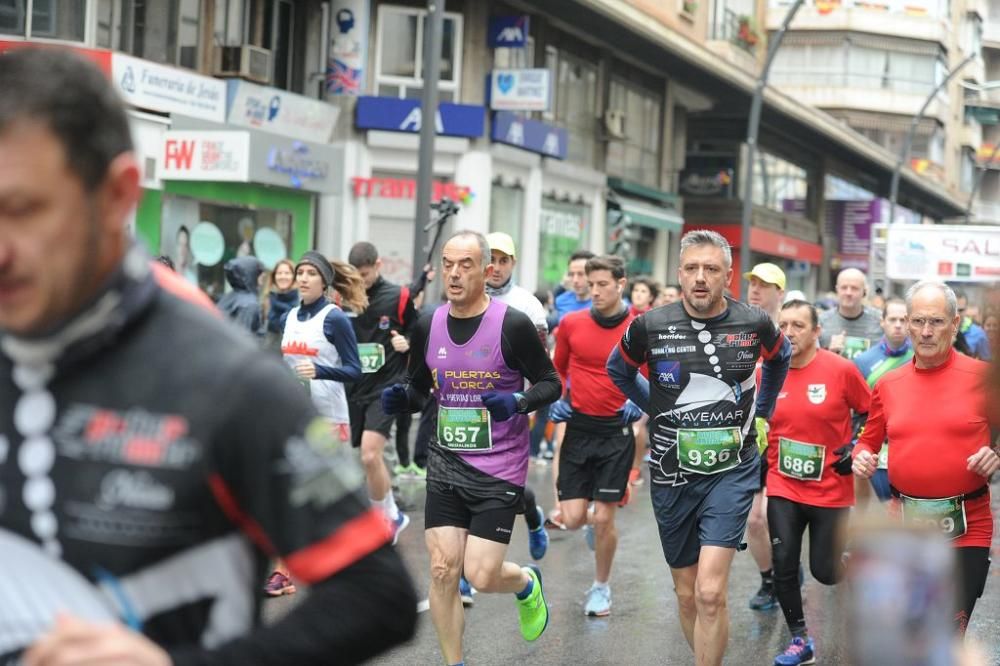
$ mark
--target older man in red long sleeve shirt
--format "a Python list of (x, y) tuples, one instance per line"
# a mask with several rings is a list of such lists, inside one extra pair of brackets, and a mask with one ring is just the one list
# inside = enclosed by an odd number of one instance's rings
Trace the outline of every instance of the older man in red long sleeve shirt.
[(955, 293), (943, 283), (922, 280), (909, 289), (906, 298), (909, 330), (915, 353), (913, 362), (890, 372), (875, 386), (866, 427), (855, 452), (853, 468), (857, 475), (869, 479), (877, 468), (877, 455), (887, 438), (894, 454), (889, 467), (889, 480), (894, 502), (905, 520), (934, 521), (954, 544), (960, 572), (956, 625), (959, 632), (964, 632), (976, 602), (983, 592), (989, 570), (989, 552), (993, 531), (988, 477), (1000, 468), (1000, 456), (990, 447), (991, 437), (986, 411), (985, 382), (988, 364), (957, 354), (951, 346), (960, 322)]

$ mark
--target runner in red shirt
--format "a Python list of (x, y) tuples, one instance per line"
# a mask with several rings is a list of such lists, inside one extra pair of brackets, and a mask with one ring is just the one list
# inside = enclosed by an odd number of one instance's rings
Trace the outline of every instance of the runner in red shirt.
[(956, 627), (963, 634), (978, 598), (982, 595), (989, 569), (989, 552), (993, 531), (988, 478), (1000, 468), (1000, 456), (990, 447), (991, 437), (987, 416), (985, 382), (989, 364), (957, 354), (951, 347), (960, 323), (955, 294), (946, 284), (923, 280), (911, 287), (906, 296), (909, 332), (914, 348), (914, 362), (887, 373), (875, 387), (868, 422), (858, 445), (853, 467), (856, 475), (870, 479), (877, 467), (877, 455), (887, 438), (894, 456), (889, 471), (892, 514), (926, 524), (932, 520), (954, 544), (960, 572)]
[[(586, 528), (588, 546), (595, 551), (595, 581), (588, 591), (584, 610), (587, 616), (606, 616), (610, 613), (611, 595), (608, 583), (617, 543), (617, 533), (614, 521), (617, 503), (625, 497), (633, 458), (635, 442), (631, 424), (643, 414), (612, 382), (606, 371), (607, 356), (616, 346), (634, 317), (621, 299), (626, 282), (624, 262), (619, 257), (608, 255), (589, 259), (585, 267), (592, 300), (591, 309), (567, 314), (557, 330), (554, 364), (565, 384), (572, 384), (569, 404), (565, 398), (551, 406), (550, 417), (553, 422), (568, 422), (559, 455), (557, 489), (564, 522), (568, 529)], [(592, 519), (588, 509), (591, 500), (594, 504)]]
[(775, 590), (792, 637), (790, 645), (773, 663), (779, 666), (797, 666), (815, 659), (815, 648), (806, 626), (799, 580), (799, 565), (805, 528), (809, 529), (810, 570), (816, 580), (825, 585), (832, 585), (840, 580), (842, 571), (843, 534), (850, 507), (854, 504), (854, 484), (851, 469), (852, 414), (865, 414), (869, 411), (870, 388), (852, 361), (817, 347), (820, 330), (815, 306), (801, 300), (791, 300), (782, 307), (778, 326), (792, 346), (791, 364), (771, 417), (768, 448), (767, 511), (772, 547)]

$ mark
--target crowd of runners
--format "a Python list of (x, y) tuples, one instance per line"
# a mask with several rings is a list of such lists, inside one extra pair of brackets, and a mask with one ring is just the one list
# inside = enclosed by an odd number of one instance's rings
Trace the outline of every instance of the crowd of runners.
[[(551, 529), (580, 530), (593, 558), (594, 579), (582, 593), (585, 617), (613, 614), (612, 575), (618, 541), (616, 516), (647, 476), (655, 524), (676, 596), (680, 625), (696, 664), (721, 664), (729, 642), (729, 577), (734, 555), (748, 545), (762, 580), (748, 607), (763, 612), (780, 607), (789, 631), (787, 648), (772, 658), (780, 666), (814, 663), (818, 655), (803, 613), (803, 572), (825, 586), (838, 584), (851, 564), (847, 527), (860, 508), (932, 527), (952, 543), (956, 560), (954, 633), (961, 637), (987, 581), (993, 525), (988, 479), (1000, 468), (984, 387), (997, 337), (997, 316), (939, 281), (918, 281), (900, 298), (875, 295), (860, 270), (843, 270), (826, 309), (789, 290), (781, 267), (763, 262), (736, 276), (729, 244), (715, 232), (695, 229), (681, 238), (676, 285), (628, 274), (622, 257), (578, 251), (569, 258), (564, 287), (548, 302), (514, 283), (518, 249), (508, 234), (455, 231), (444, 242), (439, 261), (406, 286), (386, 281), (377, 245), (359, 241), (340, 261), (313, 250), (264, 270), (254, 257), (235, 258), (225, 269), (233, 291), (215, 308), (182, 277), (150, 259), (130, 240), (124, 223), (140, 192), (124, 112), (101, 74), (74, 56), (26, 50), (2, 58), (0, 88), (26, 91), (0, 100), (0, 557), (12, 582), (0, 589), (0, 664), (304, 664), (361, 661), (410, 638), (416, 619), (414, 587), (393, 546), (412, 520), (393, 496), (394, 477), (409, 476), (426, 482), (423, 528), (431, 569), (411, 575), (429, 578), (429, 609), (445, 664), (463, 664), (465, 612), (473, 591), (512, 595), (512, 613), (526, 642), (542, 639), (550, 620), (542, 567)], [(548, 459), (538, 441), (552, 442), (556, 505), (546, 514), (526, 484), (530, 464)], [(296, 582), (310, 586), (309, 596), (276, 624), (259, 629), (261, 597), (294, 593)], [(518, 515), (527, 522), (531, 563), (512, 563), (507, 551)], [(44, 594), (17, 584), (28, 573), (51, 584)], [(747, 303), (729, 295), (741, 278), (749, 282)], [(400, 465), (386, 465), (386, 449), (396, 445)], [(411, 415), (420, 412), (411, 452)]]

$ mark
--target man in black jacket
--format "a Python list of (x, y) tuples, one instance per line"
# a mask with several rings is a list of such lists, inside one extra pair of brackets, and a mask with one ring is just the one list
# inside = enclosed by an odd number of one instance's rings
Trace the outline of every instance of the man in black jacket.
[(379, 398), (383, 389), (399, 381), (405, 372), (409, 349), (408, 338), (417, 318), (409, 287), (391, 284), (380, 275), (381, 261), (376, 247), (368, 242), (359, 242), (352, 247), (348, 256), (349, 263), (359, 270), (366, 287), (369, 304), (365, 311), (352, 319), (362, 364), (363, 377), (348, 388), (348, 393), (353, 446), (361, 449), (361, 459), (366, 473), (369, 493), (372, 503), (382, 509), (393, 527), (393, 544), (399, 533), (409, 525), (409, 517), (398, 509), (394, 499), (389, 472), (384, 461), (383, 452), (396, 416), (383, 413)]
[[(140, 198), (139, 174), (123, 106), (104, 76), (84, 59), (59, 49), (23, 49), (0, 56), (0, 90), (18, 92), (0, 96), (0, 491), (0, 554), (7, 580), (0, 588), (0, 664), (117, 663), (137, 666), (186, 665), (253, 665), (357, 663), (411, 637), (417, 600), (398, 556), (387, 544), (392, 534), (382, 515), (367, 506), (359, 469), (321, 421), (289, 372), (209, 310), (178, 298), (189, 288), (130, 244), (125, 220)], [(275, 625), (261, 629), (258, 583), (274, 555), (285, 559), (292, 575), (313, 587), (308, 598)]]

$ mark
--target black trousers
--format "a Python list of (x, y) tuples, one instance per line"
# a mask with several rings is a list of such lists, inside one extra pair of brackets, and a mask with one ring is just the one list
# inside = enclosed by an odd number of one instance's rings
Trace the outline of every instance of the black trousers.
[(769, 497), (767, 509), (769, 530), (772, 542), (772, 548), (775, 592), (780, 604), (787, 624), (793, 635), (804, 635), (806, 630), (801, 591), (798, 577), (803, 535), (808, 526), (810, 536), (810, 571), (815, 579), (825, 585), (833, 585), (841, 579), (844, 571), (842, 556), (844, 544), (844, 532), (850, 508), (829, 508), (810, 506), (779, 497)]

